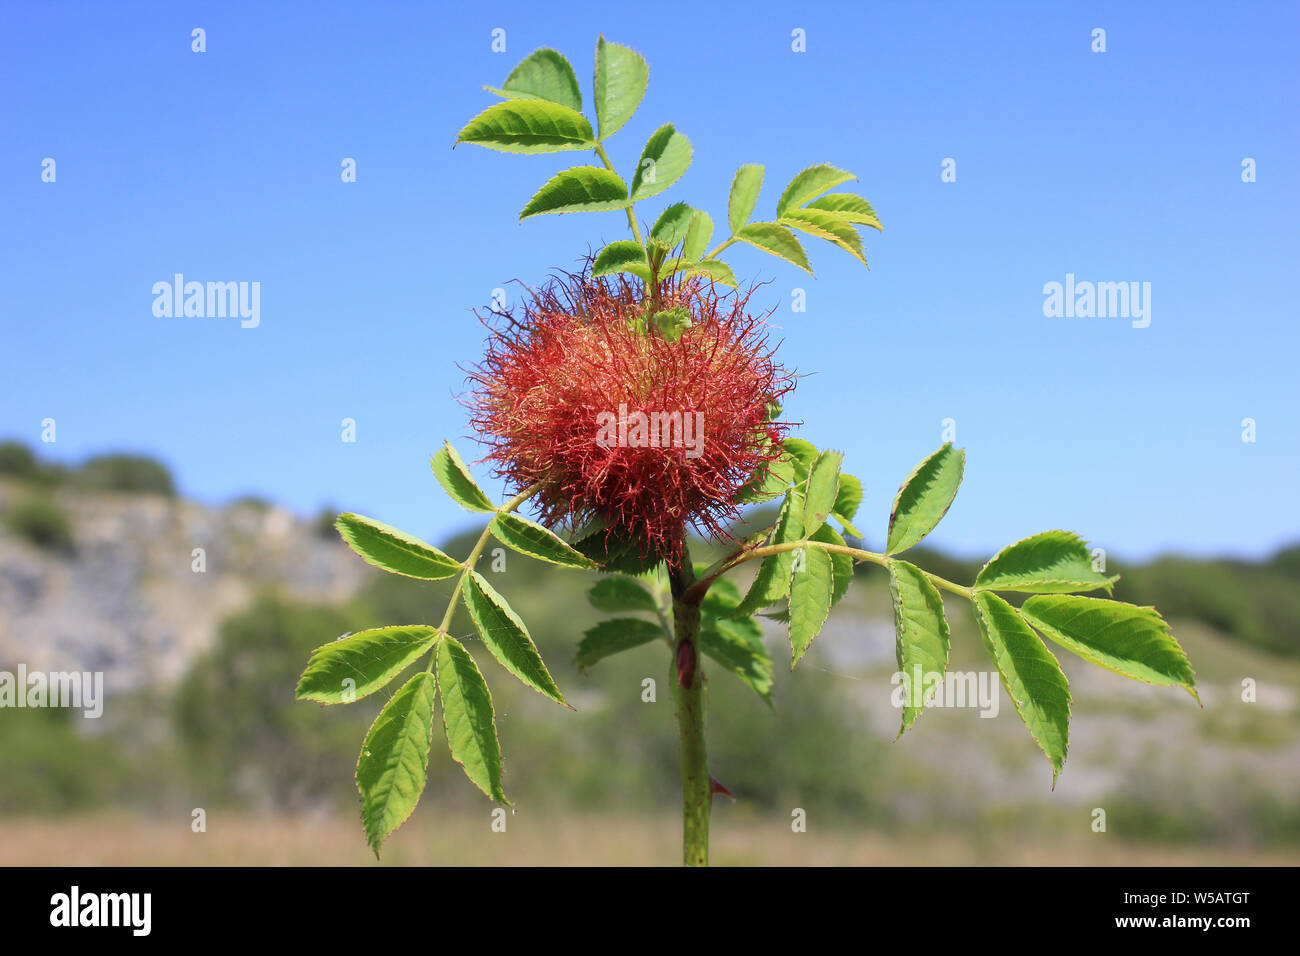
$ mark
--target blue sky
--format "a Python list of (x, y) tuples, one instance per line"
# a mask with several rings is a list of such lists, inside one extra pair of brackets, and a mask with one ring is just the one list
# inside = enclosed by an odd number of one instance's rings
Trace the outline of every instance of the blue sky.
[[(768, 166), (757, 214), (766, 218), (788, 178), (812, 162), (850, 168), (887, 228), (866, 238), (870, 272), (825, 242), (806, 241), (817, 279), (744, 246), (728, 251), (739, 276), (770, 282), (751, 301), (776, 310), (784, 363), (806, 375), (786, 409), (816, 445), (841, 448), (868, 491), (858, 524), (878, 543), (898, 481), (941, 441), (941, 421), (951, 417), (968, 456), (966, 482), (934, 543), (974, 556), (1041, 529), (1068, 527), (1117, 555), (1141, 557), (1164, 551), (1259, 556), (1300, 536), (1294, 497), (1300, 454), (1297, 373), (1297, 8), (1292, 4), (870, 4), (484, 4), (445, 10), (423, 4), (79, 4), (9, 0), (0, 14), (1, 435), (39, 443), (42, 419), (56, 419), (57, 441), (41, 450), (59, 461), (125, 448), (165, 459), (188, 495), (213, 503), (254, 491), (309, 514), (328, 502), (437, 538), (473, 521), (441, 495), (426, 462), (445, 436), (475, 452), (457, 396), (485, 338), (471, 311), (514, 278), (530, 284), (627, 231), (621, 213), (516, 218), (540, 183), (590, 154), (508, 155), (451, 143), (520, 59), (539, 46), (557, 47), (576, 64), (589, 112), (596, 33), (642, 51), (652, 72), (643, 106), (607, 148), (628, 179), (647, 136), (668, 120), (693, 141), (696, 162), (676, 187), (638, 208), (644, 220), (682, 199), (724, 221), (730, 176), (742, 162)], [(244, 330), (236, 319), (154, 317), (152, 286), (179, 271), (191, 280), (261, 282), (261, 325)], [(1137, 330), (1124, 318), (1045, 318), (1043, 286), (1070, 273), (1080, 280), (1151, 282), (1151, 326)], [(342, 158), (356, 158), (357, 183), (340, 182)], [(340, 441), (341, 419), (357, 420), (357, 442)], [(206, 30), (206, 53), (191, 52), (192, 28)], [(491, 52), (492, 29), (506, 30), (506, 53)], [(791, 312), (793, 289), (806, 289), (807, 312)], [(41, 182), (43, 158), (56, 159), (56, 182)], [(806, 53), (790, 50), (793, 29), (806, 30)], [(956, 160), (957, 182), (940, 181), (945, 158)], [(1242, 419), (1256, 420), (1256, 442), (1242, 442)], [(1241, 181), (1245, 157), (1256, 160), (1257, 182)], [(1106, 30), (1106, 53), (1091, 52), (1096, 27)]]

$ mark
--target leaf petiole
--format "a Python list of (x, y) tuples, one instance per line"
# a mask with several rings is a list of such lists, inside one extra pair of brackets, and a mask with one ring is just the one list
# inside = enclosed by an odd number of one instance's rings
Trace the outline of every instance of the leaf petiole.
[[(787, 552), (813, 547), (832, 553), (846, 555), (860, 561), (864, 561), (888, 568), (890, 559), (888, 555), (842, 545), (805, 538), (801, 540), (753, 548), (736, 553), (711, 567), (701, 579), (691, 586), (683, 596), (683, 600), (694, 603), (700, 602), (713, 582), (731, 570), (749, 561)], [(974, 595), (974, 589), (957, 584), (930, 572), (920, 569), (927, 579), (937, 587), (972, 600)]]
[[(448, 633), (456, 609), (461, 599), (464, 579), (477, 562), (491, 537), (491, 522), (484, 529), (471, 552), (462, 564), (460, 572), (448, 603), (446, 611), (438, 629), (440, 636)], [(496, 509), (496, 513), (509, 513), (514, 511), (540, 490), (541, 486), (538, 482), (526, 489)], [(434, 665), (434, 656), (431, 655), (425, 672), (432, 672)]]
[[(626, 213), (632, 233), (638, 244), (644, 245), (644, 241), (635, 217), (634, 209), (635, 201), (629, 197)], [(602, 143), (598, 141), (593, 148), (607, 169), (617, 175), (615, 168)]]

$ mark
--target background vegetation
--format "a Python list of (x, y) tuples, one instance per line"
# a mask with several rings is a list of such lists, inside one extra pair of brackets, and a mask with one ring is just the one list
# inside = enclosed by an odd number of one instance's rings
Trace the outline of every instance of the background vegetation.
[[(1005, 699), (997, 720), (980, 719), (975, 710), (927, 710), (909, 736), (895, 745), (898, 712), (889, 704), (893, 625), (884, 574), (863, 567), (843, 608), (794, 675), (778, 666), (773, 711), (731, 675), (710, 670), (710, 750), (715, 773), (740, 800), (717, 809), (722, 863), (785, 859), (770, 841), (788, 832), (791, 809), (804, 808), (828, 855), (873, 846), (866, 860), (883, 859), (901, 842), (931, 847), (933, 861), (1016, 860), (1017, 848), (1058, 846), (1069, 859), (1112, 837), (1114, 846), (1277, 854), (1300, 860), (1300, 703), (1300, 547), (1258, 562), (1163, 557), (1144, 565), (1114, 560), (1109, 570), (1123, 575), (1115, 597), (1161, 608), (1191, 656), (1207, 706), (1202, 711), (1182, 692), (1133, 685), (1105, 672), (1090, 680), (1062, 654), (1076, 700), (1071, 759), (1054, 794), (1041, 760)], [(383, 704), (382, 695), (340, 708), (294, 702), (294, 687), (310, 649), (345, 633), (394, 622), (425, 623), (446, 603), (445, 585), (376, 574), (349, 600), (333, 603), (294, 602), (269, 579), (252, 605), (224, 620), (213, 643), (175, 686), (147, 688), (113, 698), (98, 722), (56, 709), (0, 711), (0, 836), (36, 826), (40, 817), (100, 820), (117, 812), (186, 832), (195, 806), (226, 819), (317, 820), (329, 850), (304, 837), (293, 860), (365, 860), (352, 773), (358, 741)], [(676, 825), (677, 758), (666, 652), (655, 644), (609, 659), (581, 674), (572, 659), (582, 632), (599, 618), (583, 597), (592, 579), (510, 554), (504, 571), (492, 572), (490, 549), (481, 566), (526, 620), (557, 682), (578, 710), (565, 712), (503, 674), (487, 673), (499, 719), (507, 792), (529, 818), (609, 834)], [(147, 459), (113, 455), (65, 470), (41, 464), (20, 445), (0, 444), (0, 474), (9, 482), (1, 522), (11, 535), (74, 563), (73, 531), (52, 492), (175, 494), (167, 469)], [(473, 844), (468, 831), (487, 833), (488, 806), (434, 741), (429, 787), (407, 837), (399, 831), (384, 859), (470, 862), (510, 852)], [(953, 670), (990, 670), (964, 609), (953, 605)], [(972, 580), (977, 566), (931, 551), (920, 563), (956, 580)], [(1243, 677), (1272, 689), (1253, 705), (1239, 700)], [(438, 544), (452, 554), (466, 553), (476, 531)], [(1108, 813), (1108, 836), (1090, 832), (1094, 807)], [(234, 862), (267, 860), (253, 837)], [(615, 848), (584, 848), (586, 861), (612, 861)], [(642, 701), (643, 679), (658, 681), (657, 702)], [(91, 829), (110, 841), (122, 825), (104, 821)], [(468, 620), (457, 618), (452, 633), (472, 641)], [(774, 621), (768, 642), (777, 647), (784, 637)], [(550, 837), (539, 829), (531, 838), (540, 848)], [(497, 666), (486, 653), (477, 655), (486, 671)], [(322, 533), (320, 548), (343, 547)]]

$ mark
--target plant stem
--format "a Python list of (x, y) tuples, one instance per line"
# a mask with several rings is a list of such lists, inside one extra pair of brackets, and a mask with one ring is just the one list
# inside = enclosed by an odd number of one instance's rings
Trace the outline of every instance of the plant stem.
[[(630, 200), (626, 209), (626, 213), (631, 230), (638, 244), (645, 245), (634, 213), (634, 201)], [(602, 143), (597, 143), (594, 148), (607, 169), (617, 175), (616, 171)]]
[[(833, 553), (845, 554), (859, 561), (867, 561), (887, 568), (891, 559), (888, 555), (815, 540), (804, 539), (799, 541), (740, 550), (712, 566), (703, 578), (692, 584), (685, 597), (697, 602), (702, 600), (709, 587), (718, 578), (743, 563), (779, 553), (813, 547)], [(954, 583), (923, 569), (918, 569), (937, 588), (972, 599), (974, 589)]]
[(675, 640), (670, 675), (672, 681), (679, 732), (683, 806), (683, 863), (689, 866), (707, 866), (709, 829), (712, 795), (705, 740), (706, 707), (703, 672), (700, 666), (699, 636), (701, 619), (699, 602), (686, 600), (685, 596), (695, 579), (689, 555), (685, 555), (678, 566), (669, 568), (672, 593)]
[[(439, 634), (447, 634), (451, 625), (454, 613), (461, 597), (464, 578), (473, 568), (491, 537), (491, 521), (485, 527), (470, 554), (462, 564), (462, 568), (456, 580), (443, 618), (438, 628)], [(541, 484), (534, 484), (497, 508), (495, 513), (508, 513), (514, 511), (540, 490)], [(432, 654), (425, 671), (432, 672), (434, 664), (434, 658)]]
[(732, 237), (724, 241), (717, 246), (703, 257), (705, 259), (711, 259), (727, 248), (731, 245), (738, 241), (736, 237), (732, 236)]

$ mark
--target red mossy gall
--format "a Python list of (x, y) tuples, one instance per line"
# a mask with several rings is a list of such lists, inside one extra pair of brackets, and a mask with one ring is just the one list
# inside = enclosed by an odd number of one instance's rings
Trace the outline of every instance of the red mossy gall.
[(725, 524), (738, 516), (735, 494), (754, 474), (778, 456), (786, 424), (770, 420), (774, 406), (793, 386), (793, 378), (775, 362), (765, 317), (747, 312), (749, 294), (721, 291), (698, 277), (661, 284), (653, 307), (647, 307), (641, 282), (624, 276), (592, 277), (588, 271), (557, 277), (529, 294), (512, 312), (496, 312), (484, 360), (468, 374), (474, 389), (466, 401), (473, 425), (499, 475), (517, 490), (540, 484), (538, 499), (545, 524), (575, 527), (595, 519), (605, 523), (607, 534), (624, 533), (638, 544), (642, 554), (675, 560), (680, 557), (685, 526), (715, 537), (726, 537)]

